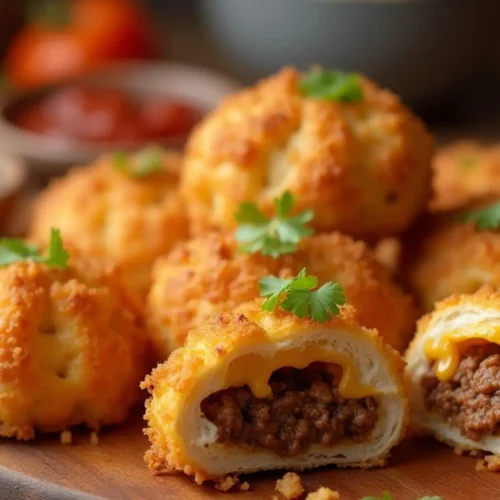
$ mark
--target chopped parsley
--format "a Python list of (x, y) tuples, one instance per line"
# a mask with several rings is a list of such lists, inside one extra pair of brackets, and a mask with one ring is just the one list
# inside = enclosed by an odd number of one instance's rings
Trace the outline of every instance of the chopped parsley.
[(296, 249), (299, 242), (302, 238), (313, 234), (313, 230), (305, 225), (313, 219), (315, 213), (310, 209), (293, 216), (289, 214), (295, 203), (293, 195), (287, 191), (282, 196), (275, 199), (274, 206), (277, 214), (273, 217), (269, 217), (262, 213), (254, 203), (245, 202), (241, 203), (235, 217), (239, 224), (234, 237), (240, 244), (240, 250), (247, 253), (260, 253), (276, 258), (282, 254), (293, 253)]
[(457, 218), (457, 222), (463, 222), (461, 223), (474, 222), (478, 230), (494, 230), (500, 228), (500, 202), (496, 202), (484, 208), (460, 214)]
[(308, 317), (314, 321), (322, 323), (329, 320), (331, 316), (339, 314), (339, 306), (346, 304), (344, 291), (339, 283), (327, 282), (318, 289), (314, 290), (318, 285), (318, 279), (314, 276), (308, 276), (304, 267), (295, 278), (287, 279), (282, 279), (271, 275), (261, 278), (259, 282), (260, 295), (267, 298), (260, 307), (266, 311), (274, 311), (278, 305), (283, 309), (292, 313), (301, 318)]
[(299, 83), (299, 92), (306, 97), (313, 99), (346, 102), (359, 102), (363, 100), (363, 93), (359, 81), (359, 75), (356, 73), (350, 73), (339, 71), (328, 70), (320, 68), (313, 68), (304, 74)]
[(4, 238), (0, 239), (0, 267), (6, 266), (15, 262), (31, 260), (44, 263), (48, 266), (62, 269), (66, 268), (69, 257), (68, 253), (63, 246), (60, 231), (53, 228), (51, 233), (47, 256), (42, 256), (38, 248), (34, 245), (29, 244), (20, 239)]

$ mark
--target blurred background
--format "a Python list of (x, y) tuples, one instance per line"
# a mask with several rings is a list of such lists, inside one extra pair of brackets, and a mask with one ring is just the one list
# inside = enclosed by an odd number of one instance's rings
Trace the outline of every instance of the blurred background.
[(318, 63), (331, 68), (359, 71), (400, 94), (405, 102), (426, 120), (441, 142), (470, 137), (494, 141), (500, 133), (500, 100), (497, 95), (500, 81), (500, 34), (497, 27), (500, 11), (499, 0), (44, 0), (24, 1), (0, 0), (0, 53), (3, 62), (0, 108), (0, 146), (1, 184), (5, 188), (28, 181), (43, 184), (49, 177), (63, 173), (70, 165), (88, 163), (104, 150), (133, 149), (152, 142), (180, 149), (193, 126), (227, 94), (288, 64), (304, 69)]

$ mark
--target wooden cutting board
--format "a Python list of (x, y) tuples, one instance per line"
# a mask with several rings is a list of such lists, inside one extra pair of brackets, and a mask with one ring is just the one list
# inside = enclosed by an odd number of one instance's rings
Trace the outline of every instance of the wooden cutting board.
[[(250, 492), (222, 493), (210, 487), (198, 487), (188, 478), (178, 475), (154, 476), (147, 469), (142, 457), (149, 443), (141, 431), (144, 424), (139, 413), (125, 425), (100, 433), (98, 446), (90, 444), (89, 433), (84, 431), (74, 433), (74, 445), (61, 445), (58, 436), (40, 438), (31, 444), (4, 440), (0, 441), (0, 472), (0, 499), (88, 500), (97, 498), (111, 500), (154, 500), (158, 499), (201, 500), (210, 499), (271, 500), (276, 480), (284, 473), (255, 474), (246, 478), (250, 484)], [(306, 491), (312, 491), (324, 485), (340, 492), (342, 500), (357, 500), (366, 495), (381, 495), (383, 491), (391, 492), (394, 500), (416, 500), (425, 495), (439, 495), (445, 500), (489, 500), (500, 499), (500, 474), (475, 471), (476, 459), (457, 456), (447, 447), (427, 439), (416, 439), (404, 443), (395, 450), (389, 468), (374, 470), (347, 470), (327, 468), (300, 474)]]

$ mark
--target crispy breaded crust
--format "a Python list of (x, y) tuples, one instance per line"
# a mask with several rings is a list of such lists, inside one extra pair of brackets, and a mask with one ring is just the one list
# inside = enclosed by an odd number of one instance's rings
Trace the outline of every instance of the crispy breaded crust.
[(494, 196), (500, 196), (500, 146), (487, 146), (474, 141), (459, 141), (439, 150), (433, 161), (433, 195), (429, 207), (432, 212), (438, 212), (461, 208), (479, 199)]
[(488, 284), (500, 287), (500, 233), (493, 231), (478, 231), (473, 224), (463, 224), (453, 223), (431, 230), (419, 243), (414, 245), (411, 251), (411, 258), (407, 259), (407, 278), (409, 285), (425, 309), (430, 311), (436, 302), (453, 294), (474, 292), (483, 285)]
[(139, 398), (138, 384), (148, 366), (148, 349), (144, 334), (142, 312), (128, 295), (115, 271), (99, 272), (94, 264), (73, 259), (73, 266), (65, 270), (49, 269), (44, 264), (27, 261), (14, 263), (0, 270), (0, 436), (31, 439), (37, 430), (48, 432), (62, 431), (73, 425), (84, 424), (96, 431), (103, 425), (123, 422), (130, 408)]
[(194, 233), (199, 233), (209, 228), (230, 228), (235, 225), (234, 214), (241, 201), (255, 201), (264, 212), (273, 212), (272, 199), (289, 189), (296, 197), (296, 210), (312, 209), (316, 212), (313, 224), (318, 231), (339, 230), (348, 234), (373, 238), (398, 233), (405, 229), (426, 204), (430, 191), (430, 161), (433, 150), (433, 141), (423, 123), (402, 104), (398, 97), (365, 78), (359, 77), (364, 97), (361, 103), (347, 103), (315, 100), (303, 97), (297, 89), (301, 73), (293, 68), (286, 68), (254, 86), (230, 96), (196, 128), (188, 143), (185, 165), (182, 174), (182, 185)]
[(209, 233), (199, 238), (181, 244), (168, 255), (157, 262), (154, 269), (153, 283), (148, 300), (148, 319), (158, 357), (162, 361), (173, 350), (183, 345), (190, 329), (199, 327), (212, 313), (231, 311), (244, 302), (252, 300), (259, 296), (259, 278), (271, 274), (285, 277), (294, 276), (305, 266), (307, 272), (318, 277), (320, 284), (329, 281), (338, 281), (343, 285), (348, 302), (356, 308), (360, 323), (365, 326), (378, 329), (384, 339), (399, 351), (405, 348), (414, 330), (416, 314), (412, 299), (392, 282), (388, 272), (376, 259), (367, 246), (339, 233), (317, 235), (302, 241), (296, 253), (275, 259), (257, 254), (247, 254), (238, 251), (237, 244), (230, 234)]
[[(236, 352), (259, 345), (264, 341), (275, 342), (296, 330), (312, 328), (317, 328), (318, 324), (308, 319), (301, 319), (288, 312), (278, 309), (272, 313), (265, 312), (260, 307), (262, 300), (258, 299), (252, 302), (244, 304), (235, 312), (215, 315), (206, 323), (190, 333), (185, 346), (174, 351), (167, 361), (157, 366), (140, 386), (148, 390), (152, 396), (146, 403), (145, 419), (149, 422), (145, 432), (151, 442), (151, 448), (146, 452), (145, 459), (151, 469), (157, 473), (178, 471), (194, 477), (199, 484), (207, 480), (219, 481), (223, 478), (212, 475), (190, 461), (184, 451), (184, 438), (175, 431), (175, 422), (180, 405), (191, 392), (199, 378), (213, 370)], [(387, 364), (401, 396), (406, 394), (402, 375), (404, 368), (403, 360), (396, 351), (386, 344), (375, 330), (364, 329), (356, 322), (354, 309), (350, 306), (343, 306), (338, 316), (323, 324), (324, 328), (338, 328), (349, 331), (352, 336), (369, 337)], [(363, 468), (383, 466), (389, 453), (388, 449), (385, 455), (351, 465)], [(408, 407), (404, 399), (404, 429), (408, 422)], [(308, 469), (307, 464), (295, 470)], [(157, 418), (160, 409), (162, 421)], [(397, 440), (403, 438), (403, 431)]]
[(164, 157), (164, 171), (154, 172), (143, 178), (135, 178), (113, 167), (113, 157), (103, 156), (90, 166), (75, 168), (62, 178), (52, 181), (48, 188), (39, 195), (35, 202), (29, 234), (30, 238), (42, 245), (46, 244), (52, 226), (61, 230), (64, 241), (71, 244), (85, 253), (95, 257), (109, 259), (120, 266), (129, 285), (144, 297), (149, 288), (151, 267), (155, 259), (170, 249), (174, 244), (187, 236), (187, 220), (177, 188), (181, 159), (177, 153), (166, 153)]

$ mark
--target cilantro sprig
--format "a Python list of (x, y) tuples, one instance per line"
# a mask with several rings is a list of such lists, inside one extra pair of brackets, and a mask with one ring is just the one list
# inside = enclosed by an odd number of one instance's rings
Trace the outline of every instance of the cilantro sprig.
[(306, 210), (294, 216), (289, 215), (295, 203), (294, 196), (287, 190), (283, 195), (273, 200), (276, 213), (275, 217), (269, 217), (262, 213), (254, 203), (245, 202), (241, 203), (235, 217), (239, 224), (238, 228), (235, 234), (235, 238), (240, 244), (240, 250), (247, 253), (260, 253), (276, 258), (283, 254), (292, 253), (296, 250), (297, 245), (302, 238), (313, 234), (313, 229), (305, 225), (314, 218), (314, 211)]
[(69, 258), (69, 254), (63, 246), (60, 231), (52, 227), (48, 249), (47, 256), (42, 256), (38, 248), (34, 245), (29, 244), (20, 239), (6, 238), (0, 239), (0, 267), (6, 266), (15, 262), (31, 260), (44, 263), (48, 266), (62, 269), (66, 269)]
[(332, 315), (338, 315), (340, 306), (345, 304), (344, 290), (339, 283), (327, 282), (318, 289), (314, 290), (318, 285), (318, 279), (314, 276), (308, 276), (304, 267), (295, 278), (287, 279), (282, 279), (271, 275), (261, 278), (259, 282), (260, 295), (267, 298), (260, 307), (266, 311), (274, 311), (278, 305), (283, 309), (292, 313), (301, 318), (308, 317), (314, 321), (322, 323), (330, 319)]
[(299, 92), (306, 97), (313, 99), (346, 102), (359, 102), (363, 100), (363, 93), (359, 81), (359, 75), (355, 73), (349, 73), (341, 71), (328, 70), (320, 68), (313, 68), (304, 74), (299, 82)]
[(130, 157), (125, 151), (116, 151), (113, 155), (113, 167), (118, 170), (136, 178), (143, 178), (153, 173), (163, 171), (163, 154), (161, 148), (154, 146), (149, 146), (137, 153), (134, 157)]
[(496, 202), (484, 208), (460, 214), (457, 218), (457, 222), (467, 223), (468, 222), (473, 222), (478, 230), (492, 230), (500, 228), (500, 202)]

